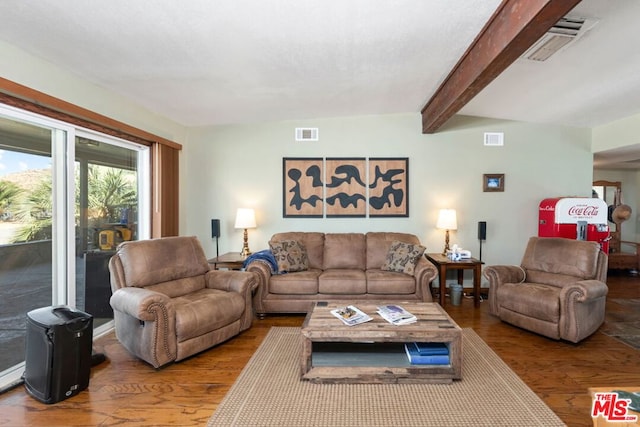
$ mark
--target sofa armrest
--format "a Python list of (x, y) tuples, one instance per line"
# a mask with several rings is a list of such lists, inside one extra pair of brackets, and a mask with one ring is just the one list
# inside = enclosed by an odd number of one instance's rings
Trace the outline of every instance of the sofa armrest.
[(526, 278), (525, 271), (520, 266), (510, 265), (497, 265), (486, 267), (483, 271), (483, 276), (489, 280), (489, 293), (488, 297), (489, 301), (489, 309), (490, 313), (497, 316), (498, 315), (497, 290), (502, 283), (522, 283)]
[(166, 295), (142, 288), (127, 287), (118, 289), (114, 292), (110, 299), (110, 303), (113, 309), (119, 311), (142, 321), (154, 321), (166, 317), (159, 312), (164, 311), (167, 316), (169, 311), (173, 314), (170, 318), (175, 320), (175, 314), (170, 303), (170, 298)]
[(434, 264), (429, 261), (424, 257), (420, 257), (414, 269), (414, 275), (416, 282), (417, 291), (423, 302), (432, 302), (431, 289), (431, 283), (437, 275), (438, 271)]
[(253, 261), (246, 266), (245, 270), (254, 274), (257, 282), (257, 287), (254, 298), (254, 306), (258, 314), (264, 316), (265, 310), (262, 303), (263, 299), (269, 292), (269, 281), (272, 274), (271, 267), (266, 264), (266, 263), (258, 261)]

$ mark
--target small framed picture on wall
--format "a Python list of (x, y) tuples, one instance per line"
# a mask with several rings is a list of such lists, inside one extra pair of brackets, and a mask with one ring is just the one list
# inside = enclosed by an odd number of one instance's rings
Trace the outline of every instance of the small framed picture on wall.
[(503, 192), (504, 188), (505, 174), (483, 174), (483, 192)]

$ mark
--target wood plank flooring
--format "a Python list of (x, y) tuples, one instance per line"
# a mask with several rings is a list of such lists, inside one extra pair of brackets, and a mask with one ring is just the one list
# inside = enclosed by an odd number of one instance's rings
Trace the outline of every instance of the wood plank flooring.
[[(171, 426), (204, 426), (272, 325), (273, 326), (301, 326), (304, 317), (300, 315), (282, 316), (269, 316), (263, 320), (255, 320), (252, 328), (226, 343), (179, 363), (157, 370), (129, 355), (111, 333), (97, 340), (95, 350), (106, 354), (108, 361), (93, 368), (89, 388), (73, 398), (51, 405), (45, 405), (28, 396), (21, 386), (0, 396), (0, 426)], [(548, 339), (519, 329), (501, 322), (488, 313), (488, 303), (484, 302), (474, 310), (473, 300), (465, 298), (457, 308), (447, 304), (446, 310), (460, 326), (473, 328), (489, 345), (546, 403), (568, 426), (591, 426), (589, 387), (607, 387), (640, 386), (640, 351), (598, 332), (578, 345)], [(610, 300), (620, 298), (640, 298), (640, 277), (616, 275), (607, 280), (610, 288), (607, 307), (607, 319), (618, 319), (624, 308)]]

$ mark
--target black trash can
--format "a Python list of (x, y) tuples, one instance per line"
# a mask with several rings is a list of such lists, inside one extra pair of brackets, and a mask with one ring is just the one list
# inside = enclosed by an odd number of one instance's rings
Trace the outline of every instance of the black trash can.
[(93, 326), (93, 318), (90, 314), (65, 306), (53, 306), (36, 309), (27, 313), (26, 351), (24, 381), (27, 392), (36, 399), (46, 404), (55, 403), (75, 395), (88, 387), (91, 365)]

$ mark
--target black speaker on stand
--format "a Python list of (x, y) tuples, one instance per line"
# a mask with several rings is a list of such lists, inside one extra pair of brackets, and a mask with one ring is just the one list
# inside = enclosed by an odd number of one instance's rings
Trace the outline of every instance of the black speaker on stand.
[(216, 257), (220, 256), (219, 255), (218, 240), (220, 236), (220, 220), (218, 219), (212, 219), (211, 222), (211, 228), (212, 238), (216, 238)]
[(486, 238), (486, 223), (485, 221), (482, 221), (478, 222), (478, 229), (479, 249), (480, 247), (479, 256), (479, 260), (482, 261), (482, 242), (487, 239)]

